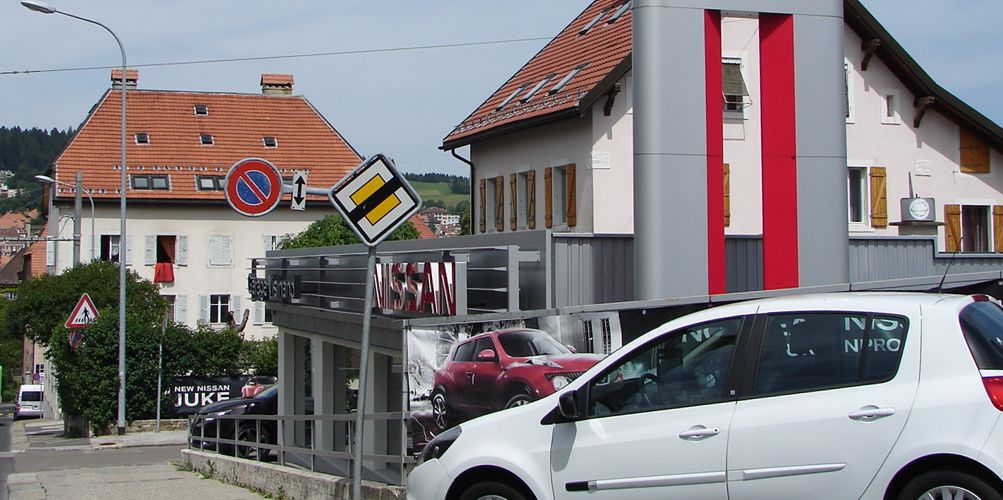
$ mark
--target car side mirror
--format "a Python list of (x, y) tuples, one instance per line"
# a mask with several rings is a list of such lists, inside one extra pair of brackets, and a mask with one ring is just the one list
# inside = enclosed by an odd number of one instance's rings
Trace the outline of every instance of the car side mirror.
[(558, 408), (562, 417), (570, 421), (578, 419), (580, 416), (579, 407), (577, 401), (577, 391), (572, 390), (562, 393), (559, 397), (559, 403)]
[(568, 344), (566, 346), (571, 353), (577, 353), (577, 349), (572, 345)]
[(495, 361), (497, 357), (496, 352), (492, 349), (484, 349), (478, 353), (477, 357), (477, 361)]

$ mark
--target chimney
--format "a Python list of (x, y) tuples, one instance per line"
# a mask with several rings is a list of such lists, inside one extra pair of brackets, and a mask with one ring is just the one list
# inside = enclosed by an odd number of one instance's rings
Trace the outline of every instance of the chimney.
[[(126, 80), (127, 89), (134, 89), (137, 87), (138, 75), (138, 70), (134, 69), (127, 69), (125, 82)], [(121, 88), (122, 76), (122, 70), (120, 69), (112, 69), (111, 76), (112, 88), (115, 89)]]
[(292, 95), (294, 79), (292, 74), (262, 74), (260, 81), (263, 95)]

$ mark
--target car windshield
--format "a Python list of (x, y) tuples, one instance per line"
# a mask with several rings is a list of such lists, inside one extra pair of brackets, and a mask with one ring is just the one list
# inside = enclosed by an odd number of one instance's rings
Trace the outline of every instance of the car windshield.
[(42, 401), (42, 392), (38, 391), (25, 391), (21, 393), (21, 401)]
[(509, 332), (498, 335), (498, 339), (502, 347), (509, 356), (516, 357), (526, 357), (547, 355), (570, 354), (570, 351), (545, 332), (533, 330), (523, 330), (519, 331)]
[(258, 400), (265, 400), (274, 398), (278, 390), (278, 385), (276, 384), (262, 391), (253, 397)]

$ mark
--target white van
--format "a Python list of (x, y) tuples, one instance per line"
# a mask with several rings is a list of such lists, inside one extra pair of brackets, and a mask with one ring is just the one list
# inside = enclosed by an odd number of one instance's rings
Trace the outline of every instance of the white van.
[(44, 400), (44, 390), (42, 385), (36, 384), (22, 384), (19, 388), (15, 403), (15, 419), (27, 417), (43, 417), (42, 403)]

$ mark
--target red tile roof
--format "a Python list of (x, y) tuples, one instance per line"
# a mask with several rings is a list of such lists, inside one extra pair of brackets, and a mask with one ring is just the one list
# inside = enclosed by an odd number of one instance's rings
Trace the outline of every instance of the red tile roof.
[[(127, 101), (127, 159), (130, 174), (165, 174), (170, 176), (170, 190), (128, 190), (128, 199), (165, 200), (225, 200), (223, 191), (200, 191), (196, 189), (196, 175), (225, 176), (227, 170), (239, 160), (250, 157), (263, 158), (275, 165), (284, 176), (291, 176), (294, 170), (308, 170), (310, 187), (326, 188), (332, 186), (361, 161), (360, 156), (309, 102), (301, 96), (144, 90), (128, 90)], [(120, 182), (120, 126), (121, 100), (120, 89), (111, 89), (101, 98), (71, 142), (53, 164), (54, 178), (73, 185), (75, 172), (82, 171), (85, 189), (96, 199), (118, 199)], [(73, 190), (59, 185), (56, 196), (64, 199), (73, 197)], [(148, 133), (149, 144), (136, 144), (136, 133)], [(195, 115), (195, 104), (207, 105), (208, 115)], [(267, 136), (276, 138), (277, 147), (265, 147), (262, 139)], [(201, 145), (200, 134), (211, 134), (213, 145)], [(313, 196), (317, 201), (325, 197)]]
[[(607, 22), (623, 4), (625, 0), (595, 0), (534, 57), (450, 133), (443, 141), (442, 149), (450, 149), (468, 144), (485, 135), (509, 125), (547, 117), (563, 112), (580, 112), (591, 102), (586, 97), (596, 90), (602, 91), (599, 85), (631, 54), (631, 13), (629, 9), (615, 22)], [(550, 95), (550, 90), (581, 63), (587, 65), (556, 93)], [(549, 75), (555, 76), (525, 103), (519, 101), (526, 93)], [(525, 86), (520, 93), (500, 110), (496, 108), (518, 89)], [(580, 34), (584, 27), (602, 13), (602, 18), (584, 34)]]
[(428, 239), (437, 237), (428, 225), (423, 216), (419, 214), (414, 214), (409, 220), (418, 232), (420, 239)]

